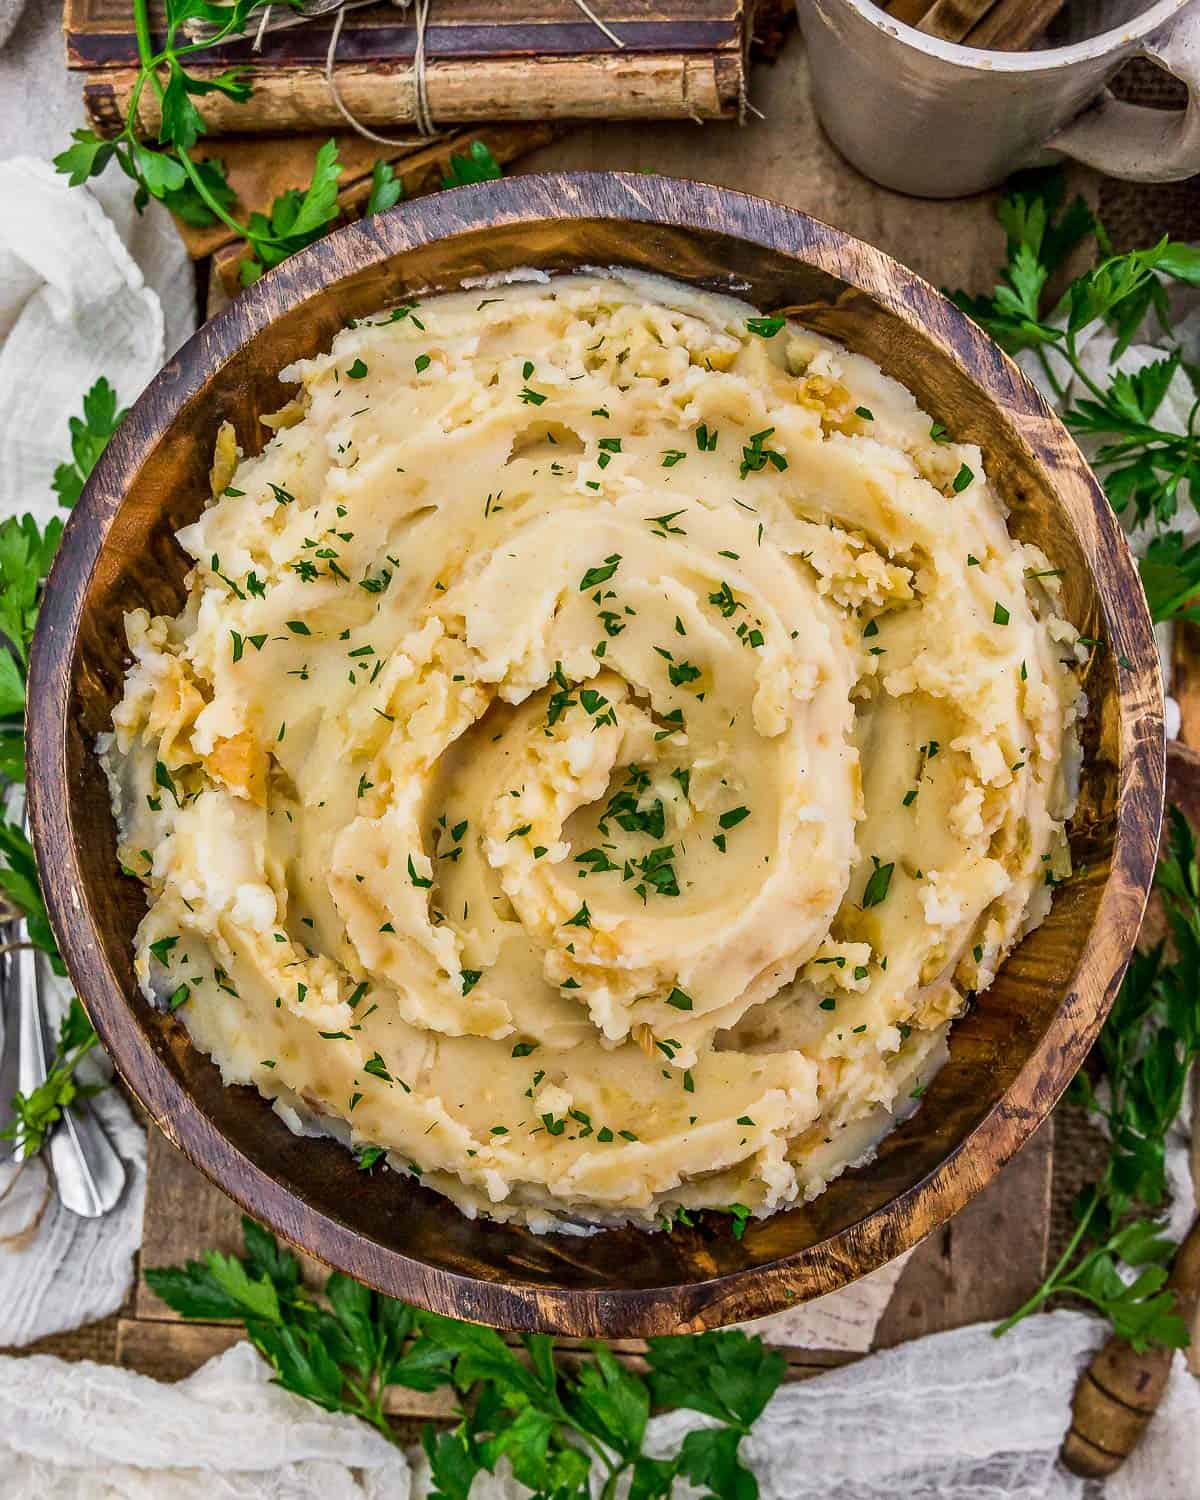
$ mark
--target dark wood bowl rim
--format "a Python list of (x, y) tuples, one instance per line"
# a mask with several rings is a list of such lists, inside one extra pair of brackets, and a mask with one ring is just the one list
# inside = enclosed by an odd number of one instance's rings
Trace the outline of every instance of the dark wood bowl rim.
[(923, 280), (873, 247), (784, 205), (707, 184), (638, 174), (567, 173), (520, 177), (431, 195), (335, 233), (290, 258), (197, 332), (149, 385), (104, 456), (66, 527), (32, 649), (28, 725), (31, 825), (41, 868), (56, 870), (45, 897), (62, 954), (112, 1061), (159, 1128), (222, 1190), (305, 1252), (393, 1295), (442, 1312), (511, 1328), (627, 1338), (670, 1327), (678, 1331), (759, 1316), (841, 1287), (915, 1244), (973, 1197), (1042, 1122), (1085, 1057), (1110, 1007), (1137, 935), (1153, 875), (1162, 805), (1164, 748), (1161, 713), (1144, 712), (1135, 724), (1121, 702), (1118, 814), (1112, 865), (1092, 925), (1056, 1017), (1006, 1093), (934, 1171), (885, 1206), (796, 1254), (700, 1282), (627, 1290), (570, 1289), (487, 1281), (437, 1268), (380, 1245), (314, 1207), (249, 1160), (214, 1126), (141, 1035), (78, 894), (83, 886), (66, 772), (69, 703), (82, 600), (115, 513), (102, 507), (102, 489), (121, 495), (185, 404), (258, 332), (319, 289), (419, 245), (507, 223), (603, 218), (725, 234), (818, 267), (862, 290), (926, 333), (994, 401), (1043, 424), (1076, 461), (1115, 566), (1093, 580), (1102, 609), (1150, 703), (1162, 703), (1157, 657), (1138, 576), (1110, 507), (1068, 434), (1031, 384), (978, 328)]

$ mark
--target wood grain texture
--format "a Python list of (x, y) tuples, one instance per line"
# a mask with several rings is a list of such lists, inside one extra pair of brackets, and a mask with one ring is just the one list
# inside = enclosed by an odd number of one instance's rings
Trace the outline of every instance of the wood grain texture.
[[(875, 1337), (875, 1348), (889, 1347), (913, 1338), (1007, 1315), (1027, 1299), (1045, 1275), (1049, 1223), (1047, 1209), (1051, 1186), (1053, 1121), (1048, 1119), (1030, 1142), (963, 1211), (921, 1243), (910, 1257)], [(207, 1249), (240, 1254), (242, 1235), (238, 1207), (159, 1132), (149, 1132), (145, 1216), (138, 1277), (129, 1307), (129, 1323), (183, 1323), (177, 1314), (155, 1296), (146, 1283), (145, 1268), (178, 1265), (197, 1258)], [(769, 1343), (823, 1359), (831, 1352), (813, 1348), (768, 1323), (758, 1327)], [(323, 1268), (301, 1252), (302, 1276), (314, 1288), (323, 1282)], [(169, 1378), (177, 1378), (194, 1368), (182, 1355)], [(1004, 1256), (994, 1253), (1001, 1242)]]
[(1046, 1271), (1053, 1164), (1053, 1119), (1048, 1119), (1029, 1142), (989, 1185), (957, 1214), (933, 1231), (917, 1248), (905, 1268), (875, 1333), (874, 1348), (881, 1349), (976, 1322), (999, 1320), (1014, 1312), (1040, 1285)]
[[(912, 199), (877, 186), (847, 166), (820, 128), (814, 109), (810, 61), (798, 30), (789, 37), (775, 65), (754, 67), (749, 96), (755, 110), (737, 130), (699, 128), (691, 121), (662, 121), (651, 130), (634, 123), (588, 124), (520, 161), (517, 171), (641, 171), (704, 181), (780, 201), (873, 244), (937, 286), (962, 287), (979, 294), (992, 289), (996, 266), (1004, 261), (1004, 234), (995, 217), (992, 197), (925, 201), (915, 207)], [(1081, 168), (1068, 169), (1068, 188), (1097, 208), (1098, 178)]]
[[(1135, 940), (1153, 870), (1162, 802), (1163, 748), (1158, 664), (1137, 575), (1110, 509), (1071, 439), (1012, 363), (931, 287), (869, 246), (779, 205), (698, 184), (640, 176), (579, 174), (515, 179), (428, 197), (345, 229), (285, 262), (195, 335), (148, 388), (98, 464), (68, 525), (46, 594), (32, 656), (29, 750), (32, 821), (55, 930), (75, 982), (124, 1078), (168, 1136), (245, 1208), (321, 1260), (404, 1299), (481, 1322), (588, 1336), (681, 1332), (753, 1317), (844, 1284), (917, 1242), (975, 1195), (1044, 1120), (1095, 1037)], [(740, 1242), (709, 1220), (671, 1236), (612, 1230), (581, 1241), (464, 1219), (450, 1204), (407, 1180), (363, 1177), (335, 1143), (294, 1137), (253, 1091), (222, 1088), (216, 1066), (191, 1048), (181, 1025), (144, 1004), (132, 979), (132, 932), (144, 909), (141, 887), (116, 868), (108, 794), (91, 748), (120, 690), (123, 668), (122, 611), (139, 604), (157, 613), (180, 607), (185, 563), (172, 534), (203, 507), (213, 432), (228, 417), (247, 452), (263, 446), (257, 416), (279, 405), (278, 368), (326, 346), (347, 319), (466, 278), (532, 263), (556, 272), (588, 264), (621, 264), (665, 272), (709, 289), (736, 284), (762, 309), (781, 309), (875, 359), (958, 437), (980, 443), (1017, 535), (1037, 543), (1063, 572), (1063, 607), (1085, 634), (1100, 641), (1084, 674), (1089, 701), (1081, 798), (1071, 837), (1075, 873), (1057, 892), (1053, 910), (952, 1034), (950, 1058), (915, 1115), (885, 1140), (873, 1162), (846, 1174), (815, 1202), (750, 1225)]]

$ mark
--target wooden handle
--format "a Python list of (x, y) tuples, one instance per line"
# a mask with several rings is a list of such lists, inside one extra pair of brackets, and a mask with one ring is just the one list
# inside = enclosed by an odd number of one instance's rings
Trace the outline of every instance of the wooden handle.
[(932, 6), (935, 0), (888, 0), (884, 7), (887, 14), (892, 18), (914, 27)]
[(953, 42), (961, 42), (992, 8), (994, 0), (936, 0), (916, 24), (916, 28), (925, 34)]
[(980, 48), (1010, 51), (1022, 50), (1038, 39), (1065, 4), (1067, 0), (998, 0), (997, 4), (979, 21), (966, 37), (967, 45)]
[[(1080, 1375), (1072, 1402), (1072, 1423), (1061, 1449), (1062, 1462), (1072, 1472), (1086, 1478), (1103, 1478), (1116, 1470), (1138, 1444), (1156, 1410), (1168, 1380), (1174, 1351), (1156, 1347), (1139, 1354), (1124, 1340), (1113, 1335)], [(1198, 1217), (1176, 1255), (1168, 1285), (1174, 1290), (1182, 1317), (1192, 1327), (1200, 1301), (1200, 1221)]]

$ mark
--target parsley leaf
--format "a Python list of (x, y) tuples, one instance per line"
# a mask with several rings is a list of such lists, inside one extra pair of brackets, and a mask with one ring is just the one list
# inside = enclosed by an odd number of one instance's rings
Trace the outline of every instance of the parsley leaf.
[[(302, 1284), (296, 1259), (247, 1217), (241, 1258), (210, 1251), (183, 1266), (146, 1270), (149, 1287), (183, 1318), (237, 1320), (272, 1367), (278, 1384), (328, 1410), (347, 1412), (369, 1422), (392, 1441), (398, 1441), (384, 1410), (388, 1386), (427, 1392), (448, 1389), (458, 1398), (455, 1425), (446, 1432), (426, 1425), (421, 1438), (431, 1469), (433, 1500), (468, 1500), (476, 1477), (506, 1459), (519, 1482), (547, 1500), (580, 1500), (589, 1493), (593, 1463), (601, 1461), (605, 1499), (627, 1491), (633, 1500), (667, 1500), (677, 1478), (685, 1478), (726, 1500), (753, 1500), (756, 1481), (740, 1459), (740, 1446), (787, 1370), (783, 1357), (740, 1331), (651, 1339), (647, 1348), (648, 1376), (641, 1376), (600, 1343), (559, 1364), (548, 1336), (527, 1334), (516, 1349), (492, 1329), (408, 1307), (334, 1272), (319, 1293)], [(652, 1459), (642, 1452), (651, 1404), (699, 1411), (719, 1424), (686, 1434), (675, 1455)], [(375, 1161), (369, 1146), (359, 1151), (360, 1166)]]
[(1156, 875), (1169, 927), (1170, 951), (1165, 939), (1134, 955), (1093, 1053), (1094, 1067), (1108, 1087), (1101, 1089), (1087, 1071), (1076, 1076), (1067, 1095), (1106, 1123), (1110, 1155), (1101, 1177), (1078, 1195), (1074, 1207), (1076, 1228), (1058, 1264), (1030, 1299), (994, 1331), (999, 1335), (1059, 1293), (1086, 1299), (1139, 1352), (1153, 1345), (1184, 1347), (1189, 1332), (1167, 1284), (1169, 1262), (1177, 1246), (1164, 1235), (1160, 1216), (1167, 1197), (1166, 1137), (1182, 1106), (1187, 1079), (1200, 1051), (1200, 887), (1194, 834), (1179, 810), (1171, 808)]
[(500, 179), (503, 175), (502, 169), (495, 159), (489, 147), (481, 140), (472, 140), (465, 154), (451, 153), (447, 174), (442, 175), (442, 188), (450, 188)]
[[(1033, 350), (1048, 383), (1061, 396), (1073, 384), (1085, 393), (1067, 402), (1063, 416), (1070, 430), (1091, 440), (1090, 457), (1115, 511), (1164, 528), (1176, 514), (1182, 494), (1200, 493), (1200, 402), (1192, 370), (1171, 319), (1170, 283), (1200, 284), (1200, 256), (1195, 247), (1163, 238), (1155, 245), (1121, 255), (1109, 254), (1070, 283), (1056, 303), (1048, 302), (1046, 288), (1069, 254), (1090, 236), (1107, 252), (1108, 237), (1080, 198), (1064, 205), (1064, 178), (1060, 168), (1015, 177), (997, 212), (1007, 234), (1007, 258), (991, 296), (974, 297), (962, 292), (952, 294), (956, 303), (1010, 353)], [(1153, 311), (1169, 341), (1163, 357), (1132, 373), (1116, 368), (1140, 326)], [(1114, 335), (1107, 371), (1098, 373), (1082, 364), (1080, 339), (1085, 330), (1099, 321)], [(1181, 434), (1158, 424), (1157, 416), (1169, 388), (1177, 380), (1191, 385), (1187, 429)], [(1158, 619), (1172, 619), (1188, 598), (1178, 591), (1157, 597)]]
[(390, 163), (383, 159), (375, 161), (372, 171), (372, 185), (364, 211), (369, 216), (390, 209), (404, 197), (403, 180), (396, 177)]
[(71, 417), (69, 423), (72, 462), (59, 464), (54, 473), (52, 485), (62, 505), (72, 507), (80, 497), (85, 482), (108, 442), (126, 415), (126, 411), (118, 409), (116, 393), (105, 377), (101, 376), (83, 397), (83, 418)]

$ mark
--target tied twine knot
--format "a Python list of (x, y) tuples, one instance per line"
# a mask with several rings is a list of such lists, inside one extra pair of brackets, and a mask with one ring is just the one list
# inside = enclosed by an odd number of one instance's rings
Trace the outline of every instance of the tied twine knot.
[[(362, 137), (378, 144), (393, 147), (407, 147), (434, 139), (440, 134), (434, 121), (429, 101), (426, 41), (431, 0), (393, 0), (400, 8), (413, 13), (415, 32), (413, 63), (413, 113), (417, 136), (400, 138), (385, 136), (371, 129), (355, 116), (344, 100), (335, 76), (335, 61), (348, 6), (363, 0), (339, 0), (324, 64), (324, 78), (337, 110), (349, 126)], [(618, 48), (626, 46), (620, 36), (597, 15), (586, 0), (573, 0), (579, 11)], [(260, 50), (264, 34), (270, 27), (271, 6), (264, 9), (254, 43), (255, 50)]]

